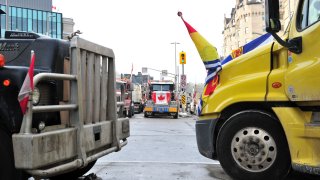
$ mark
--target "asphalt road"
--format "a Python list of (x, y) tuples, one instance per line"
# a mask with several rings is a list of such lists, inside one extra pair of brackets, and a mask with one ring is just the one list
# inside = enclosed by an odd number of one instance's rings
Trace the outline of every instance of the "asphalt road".
[[(94, 167), (83, 177), (78, 179), (129, 180), (214, 180), (218, 179), (227, 180), (231, 179), (222, 169), (218, 161), (214, 161), (201, 156), (198, 151), (196, 143), (195, 130), (195, 121), (193, 117), (186, 117), (177, 119), (163, 118), (144, 118), (142, 114), (136, 114), (130, 120), (130, 125), (131, 135), (128, 139), (128, 145), (118, 152), (110, 154), (99, 159)], [(297, 173), (292, 173), (286, 180), (299, 180), (318, 179), (308, 175)]]
[(86, 174), (95, 173), (99, 179), (116, 180), (122, 180), (126, 179), (135, 180), (141, 180), (145, 179), (152, 180), (190, 180), (199, 179), (203, 180), (226, 179), (230, 179), (221, 168), (218, 161), (214, 161), (201, 156), (198, 151), (196, 143), (195, 130), (195, 120), (191, 117), (187, 117), (175, 119), (167, 118), (144, 118), (142, 114), (136, 114), (130, 120), (130, 126), (131, 134), (128, 140), (128, 145), (123, 148), (120, 152), (110, 154), (98, 160), (96, 165)]

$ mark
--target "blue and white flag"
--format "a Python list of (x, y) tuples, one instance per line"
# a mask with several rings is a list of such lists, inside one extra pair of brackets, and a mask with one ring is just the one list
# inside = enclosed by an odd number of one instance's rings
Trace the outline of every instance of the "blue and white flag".
[(222, 60), (221, 64), (223, 65), (236, 58), (237, 57), (241, 56), (241, 55), (249, 52), (256, 48), (266, 44), (273, 41), (274, 40), (273, 36), (269, 33), (267, 33), (249, 42), (243, 46), (239, 48), (232, 51), (232, 53), (223, 60)]

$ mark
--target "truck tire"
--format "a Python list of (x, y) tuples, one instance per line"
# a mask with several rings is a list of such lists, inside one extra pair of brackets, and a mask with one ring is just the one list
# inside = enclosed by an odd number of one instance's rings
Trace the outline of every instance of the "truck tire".
[(0, 179), (16, 179), (15, 176), (15, 169), (13, 152), (13, 148), (11, 136), (4, 128), (4, 127), (1, 126), (0, 129), (0, 157), (1, 161), (0, 166)]
[(216, 148), (219, 161), (224, 170), (233, 178), (236, 179), (255, 180), (282, 179), (288, 174), (291, 168), (291, 160), (287, 141), (280, 123), (270, 115), (261, 111), (243, 111), (229, 118), (222, 127), (218, 135)]
[(178, 119), (178, 113), (176, 113), (173, 117), (174, 119)]
[(77, 179), (85, 174), (95, 165), (96, 161), (95, 161), (88, 163), (88, 165), (86, 167), (72, 171), (65, 174), (63, 174), (49, 178), (52, 180), (56, 180), (69, 179), (71, 180), (72, 179)]
[(131, 111), (133, 117), (135, 115), (134, 104), (131, 108)]
[(132, 117), (132, 112), (131, 108), (129, 108), (127, 116), (130, 118)]

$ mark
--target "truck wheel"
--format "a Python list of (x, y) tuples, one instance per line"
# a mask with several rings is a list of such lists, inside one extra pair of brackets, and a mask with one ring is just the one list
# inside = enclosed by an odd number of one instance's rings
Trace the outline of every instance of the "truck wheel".
[(258, 111), (245, 111), (235, 115), (228, 119), (226, 123), (222, 127), (218, 135), (217, 144), (217, 154), (221, 165), (226, 172), (232, 177), (236, 179), (254, 180), (255, 179), (265, 180), (272, 179), (283, 179), (289, 172), (291, 168), (291, 161), (287, 141), (280, 123), (267, 113)]
[(145, 111), (144, 113), (144, 117), (147, 118), (149, 117)]
[(178, 113), (176, 113), (173, 117), (174, 119), (178, 119)]
[(96, 161), (95, 161), (88, 163), (88, 165), (86, 167), (79, 169), (73, 171), (68, 173), (52, 177), (50, 177), (51, 180), (55, 180), (70, 179), (77, 179), (77, 178), (82, 176), (86, 173), (95, 165)]
[(130, 119), (132, 116), (132, 112), (131, 107), (128, 111), (127, 117), (128, 116)]

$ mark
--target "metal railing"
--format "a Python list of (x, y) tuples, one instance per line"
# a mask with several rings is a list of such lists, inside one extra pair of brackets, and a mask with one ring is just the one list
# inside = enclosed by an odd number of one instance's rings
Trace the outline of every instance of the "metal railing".
[(115, 97), (115, 71), (114, 54), (111, 49), (98, 45), (85, 40), (78, 37), (74, 37), (71, 42), (70, 53), (71, 57), (70, 74), (42, 73), (37, 74), (34, 78), (34, 87), (41, 81), (46, 80), (70, 80), (70, 96), (71, 94), (70, 104), (58, 105), (32, 106), (32, 92), (30, 93), (28, 105), (28, 109), (24, 118), (20, 133), (32, 133), (31, 124), (32, 126), (32, 114), (35, 112), (47, 112), (69, 110), (78, 110), (76, 111), (71, 111), (70, 116), (72, 124), (79, 124), (75, 121), (79, 121), (82, 124), (88, 124), (117, 119), (116, 110), (117, 105)]
[[(76, 138), (77, 158), (69, 162), (46, 169), (33, 169), (27, 171), (31, 174), (42, 177), (47, 177), (58, 173), (64, 171), (84, 166), (102, 156), (121, 149), (121, 147), (127, 144), (126, 137), (122, 137), (122, 142), (119, 137), (124, 132), (123, 125), (117, 117), (117, 106), (121, 105), (116, 103), (115, 84), (115, 65), (113, 50), (85, 40), (75, 36), (71, 41), (70, 50), (70, 74), (44, 73), (37, 74), (34, 78), (34, 87), (41, 81), (46, 80), (68, 80), (70, 83), (70, 100), (68, 104), (55, 105), (33, 106), (32, 101), (32, 91), (29, 97), (28, 108), (24, 117), (20, 132), (15, 138), (16, 143), (23, 141), (22, 135), (32, 140), (32, 114), (36, 112), (69, 111), (69, 115), (71, 127), (76, 130)], [(111, 141), (111, 147), (92, 154), (87, 157), (86, 146), (84, 143), (88, 141), (84, 134), (95, 130), (92, 126), (97, 126), (97, 124), (102, 124), (95, 129), (102, 131), (100, 127), (111, 128), (112, 134)], [(84, 125), (89, 125), (85, 132)], [(74, 130), (67, 131), (62, 132), (66, 134)], [(107, 135), (108, 130), (103, 130), (107, 132), (100, 132)], [(20, 159), (27, 158), (24, 154)], [(20, 164), (25, 164), (21, 159)], [(109, 126), (106, 122), (111, 122)], [(19, 150), (14, 150), (19, 154)], [(20, 167), (28, 167), (23, 165)], [(122, 132), (117, 132), (122, 130)]]

